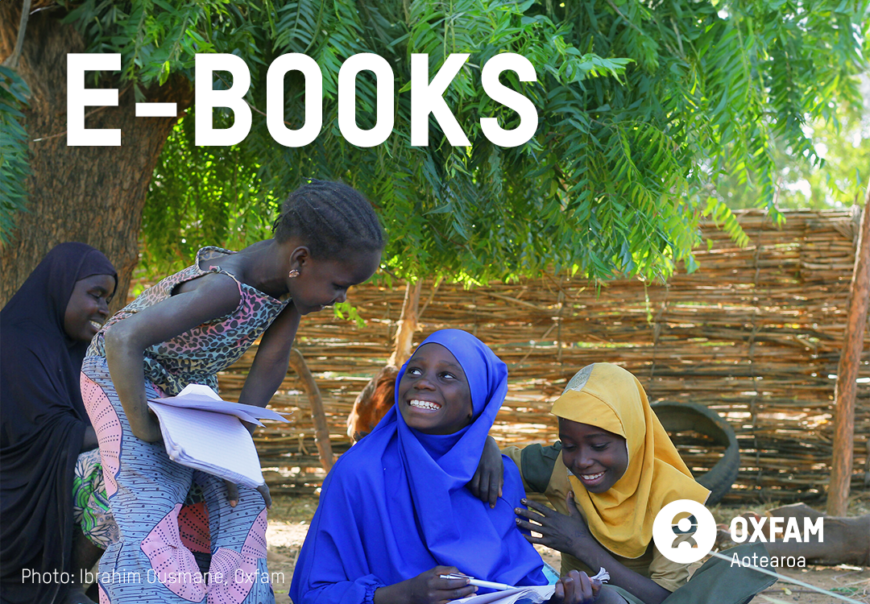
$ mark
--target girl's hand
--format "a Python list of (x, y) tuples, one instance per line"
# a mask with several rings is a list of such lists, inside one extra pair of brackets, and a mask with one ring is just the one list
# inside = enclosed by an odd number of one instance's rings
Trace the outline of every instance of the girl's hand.
[(549, 602), (552, 604), (583, 604), (595, 602), (602, 585), (596, 581), (592, 581), (585, 572), (580, 572), (576, 570), (572, 570), (565, 576), (560, 579), (555, 586), (555, 591)]
[(467, 584), (468, 578), (450, 579), (442, 579), (440, 575), (459, 574), (457, 567), (438, 566), (411, 579), (392, 585), (376, 589), (374, 596), (374, 604), (395, 604), (411, 602), (415, 604), (445, 604), (449, 601), (469, 596), (477, 592), (477, 587)]
[(472, 479), (467, 485), (473, 494), (484, 502), (488, 502), (491, 508), (495, 508), (498, 498), (502, 496), (502, 490), (504, 475), (504, 467), (501, 453), (494, 439), (489, 435), (485, 443), (478, 467)]
[(239, 498), (238, 486), (234, 483), (228, 480), (224, 480), (227, 492), (227, 498), (231, 507), (234, 507), (238, 504), (240, 497)]
[[(238, 486), (234, 483), (225, 479), (224, 481), (227, 491), (227, 497), (231, 507), (235, 507), (238, 503), (240, 498), (239, 495)], [(257, 487), (257, 491), (262, 495), (267, 509), (271, 508), (272, 502), (268, 485), (264, 484)]]
[(574, 501), (573, 492), (569, 491), (566, 501), (569, 512), (567, 516), (542, 505), (526, 499), (521, 500), (531, 509), (515, 508), (515, 513), (535, 523), (519, 518), (515, 521), (520, 528), (540, 533), (542, 537), (535, 537), (526, 535), (526, 539), (532, 543), (538, 543), (582, 559), (578, 554), (585, 548), (584, 543), (593, 538)]

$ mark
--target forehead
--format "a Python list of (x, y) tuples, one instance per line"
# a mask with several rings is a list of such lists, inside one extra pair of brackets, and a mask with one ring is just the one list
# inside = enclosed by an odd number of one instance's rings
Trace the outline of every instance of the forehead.
[(580, 440), (598, 437), (605, 437), (623, 440), (621, 436), (598, 427), (562, 418), (558, 419), (560, 437), (566, 437), (575, 440)]
[(108, 292), (113, 292), (115, 285), (115, 280), (113, 276), (109, 275), (92, 275), (76, 282), (76, 288), (89, 289), (93, 287), (99, 287)]
[(377, 270), (381, 256), (381, 252), (362, 252), (356, 254), (350, 255), (346, 258), (323, 260), (319, 263), (322, 269), (329, 272), (336, 281), (340, 281), (345, 284), (356, 284), (364, 282)]
[(440, 344), (436, 343), (428, 343), (419, 347), (412, 357), (413, 362), (421, 363), (447, 365), (457, 369), (464, 374), (461, 366), (456, 358), (450, 351)]

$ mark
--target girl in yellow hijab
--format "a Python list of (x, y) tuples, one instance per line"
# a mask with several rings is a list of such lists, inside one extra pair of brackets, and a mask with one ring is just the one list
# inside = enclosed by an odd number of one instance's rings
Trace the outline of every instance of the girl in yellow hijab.
[(740, 604), (772, 583), (770, 577), (710, 560), (702, 567), (690, 583), (688, 565), (675, 563), (660, 553), (652, 540), (652, 526), (658, 512), (670, 502), (686, 498), (704, 504), (710, 492), (696, 482), (650, 406), (642, 384), (630, 372), (610, 363), (597, 363), (584, 368), (571, 379), (551, 411), (558, 418), (560, 442), (552, 447), (531, 446), (522, 450), (512, 447), (504, 451), (520, 468), (527, 490), (545, 493), (557, 511), (524, 499), (529, 509), (516, 509), (518, 526), (543, 534), (539, 537), (526, 537), (534, 543), (541, 543), (562, 552), (562, 574), (573, 569), (594, 573), (602, 566), (611, 574), (610, 586), (629, 604)]

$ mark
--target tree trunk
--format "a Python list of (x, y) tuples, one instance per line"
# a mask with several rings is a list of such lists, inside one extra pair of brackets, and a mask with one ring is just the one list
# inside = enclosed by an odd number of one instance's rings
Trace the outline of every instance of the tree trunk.
[[(26, 27), (23, 47), (17, 71), (28, 84), (32, 95), (23, 121), (30, 138), (30, 164), (32, 173), (27, 182), (29, 196), (25, 211), (20, 213), (9, 243), (0, 250), (0, 307), (7, 302), (49, 250), (60, 242), (77, 241), (92, 245), (105, 253), (118, 271), (119, 283), (112, 307), (116, 309), (124, 305), (133, 269), (138, 261), (138, 242), (142, 211), (151, 177), (164, 143), (177, 118), (136, 118), (133, 90), (128, 84), (119, 85), (118, 73), (105, 73), (99, 86), (119, 88), (119, 107), (85, 109), (93, 114), (86, 119), (86, 128), (118, 128), (122, 130), (121, 147), (68, 147), (66, 138), (67, 122), (67, 54), (85, 52), (85, 42), (72, 26), (62, 24), (63, 9), (55, 7), (32, 13)], [(145, 90), (147, 101), (177, 102), (179, 114), (193, 102), (193, 88), (185, 78), (178, 76), (161, 86)], [(11, 54), (16, 41), (21, 10), (21, 2), (0, 1), (0, 61)]]
[(419, 299), (422, 286), (422, 279), (414, 283), (409, 281), (406, 286), (406, 291), (401, 314), (395, 339), (395, 348), (387, 364), (399, 367), (410, 357), (413, 344), (413, 338), (417, 328), (418, 320)]
[(330, 471), (334, 461), (328, 427), (321, 395), (318, 387), (301, 353), (296, 347), (291, 348), (290, 365), (301, 379), (303, 384), (303, 388), (308, 396), (311, 414), (315, 424), (315, 440), (322, 466), (326, 472)]
[(831, 516), (846, 516), (853, 466), (854, 410), (857, 388), (856, 384), (863, 347), (863, 338), (866, 325), (870, 292), (870, 188), (868, 186), (858, 239), (853, 276), (850, 289), (850, 300), (842, 354), (840, 358), (835, 389), (835, 417), (832, 467), (827, 504), (827, 513)]

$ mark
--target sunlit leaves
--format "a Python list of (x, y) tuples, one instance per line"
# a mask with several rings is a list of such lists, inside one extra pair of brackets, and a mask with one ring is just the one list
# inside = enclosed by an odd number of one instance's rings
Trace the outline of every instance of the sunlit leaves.
[[(167, 148), (154, 172), (143, 217), (143, 229), (141, 267), (151, 274), (165, 274), (188, 264), (198, 248), (208, 243), (239, 249), (269, 236), (272, 222), (280, 202), (270, 190), (263, 188), (256, 156), (251, 155), (246, 147), (198, 147), (193, 144), (193, 116), (189, 115), (181, 121), (167, 142)], [(224, 122), (216, 124), (219, 128), (228, 125)]]
[[(284, 149), (270, 138), (263, 117), (256, 112), (252, 132), (240, 146), (226, 149), (194, 149), (189, 118), (172, 134), (154, 178), (143, 223), (146, 261), (188, 262), (194, 248), (209, 242), (237, 246), (266, 235), (279, 200), (308, 177), (341, 179), (364, 192), (376, 206), (390, 237), (384, 264), (399, 277), (439, 276), (469, 282), (533, 274), (552, 267), (606, 279), (617, 273), (634, 273), (650, 278), (665, 276), (681, 263), (691, 271), (700, 218), (711, 215), (739, 244), (746, 238), (724, 201), (711, 193), (723, 178), (751, 189), (754, 205), (770, 209), (776, 219), (778, 145), (812, 162), (817, 159), (804, 122), (836, 118), (836, 106), (861, 101), (853, 75), (866, 68), (868, 0), (822, 0), (808, 4), (783, 0), (639, 2), (616, 0), (566, 2), (497, 0), (314, 0), (235, 2), (228, 0), (100, 2), (85, 0), (67, 18), (85, 33), (91, 51), (123, 53), (124, 76), (143, 87), (178, 72), (192, 79), (195, 52), (237, 53), (251, 69), (252, 85), (246, 99), (254, 108), (265, 109), (265, 69), (278, 54), (297, 52), (314, 56), (324, 73), (323, 130), (315, 142), (301, 149)], [(395, 130), (385, 144), (365, 150), (346, 143), (337, 127), (337, 77), (341, 64), (350, 56), (365, 51), (386, 57), (396, 77)], [(470, 53), (470, 58), (443, 96), (472, 144), (468, 149), (449, 146), (436, 120), (430, 119), (430, 146), (410, 146), (410, 55), (428, 52), (432, 75), (450, 53)], [(489, 98), (482, 90), (479, 70), (488, 59), (503, 51), (521, 54), (534, 64), (539, 81), (524, 83), (508, 72), (500, 80), (530, 98), (540, 113), (536, 137), (518, 148), (497, 148), (482, 136), (479, 118), (496, 116), (503, 128), (515, 128), (519, 115)], [(374, 125), (375, 81), (363, 73), (357, 80), (357, 123), (365, 129)], [(284, 119), (298, 127), (305, 97), (300, 78), (291, 73), (286, 78)]]

